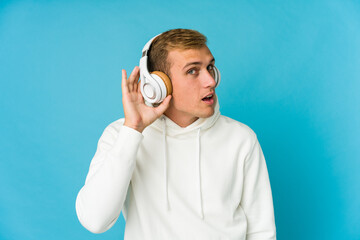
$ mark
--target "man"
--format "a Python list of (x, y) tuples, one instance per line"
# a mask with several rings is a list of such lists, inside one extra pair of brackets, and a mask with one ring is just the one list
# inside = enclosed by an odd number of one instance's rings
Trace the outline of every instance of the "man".
[(207, 239), (259, 239), (263, 240), (276, 239), (274, 216), (271, 191), (266, 164), (261, 148), (254, 132), (244, 124), (220, 115), (215, 89), (218, 80), (214, 75), (215, 61), (206, 44), (206, 37), (197, 31), (184, 29), (174, 29), (163, 33), (154, 39), (149, 50), (149, 71), (160, 70), (170, 77), (172, 86), (172, 94), (168, 96), (156, 108), (146, 105), (140, 90), (139, 75), (139, 68), (135, 67), (128, 79), (124, 69), (122, 73), (122, 93), (125, 118), (111, 123), (105, 130), (99, 141), (97, 150), (91, 163), (85, 184), (77, 196), (76, 207), (78, 217), (83, 226), (93, 233), (101, 233), (112, 227), (122, 211), (126, 221), (125, 236), (126, 240), (145, 239)]

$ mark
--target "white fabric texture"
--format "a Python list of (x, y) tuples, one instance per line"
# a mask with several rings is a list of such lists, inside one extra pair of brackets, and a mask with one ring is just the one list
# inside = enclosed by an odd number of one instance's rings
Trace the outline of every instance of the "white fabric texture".
[(106, 128), (99, 141), (97, 150), (91, 162), (85, 184), (79, 192), (76, 201), (76, 211), (80, 222), (88, 230), (95, 233), (101, 233), (112, 227), (122, 211), (126, 222), (124, 240), (194, 239), (199, 240), (276, 240), (276, 233), (272, 195), (265, 158), (255, 133), (246, 125), (221, 115), (217, 103), (214, 115), (208, 118), (201, 118), (183, 129), (164, 115), (140, 133), (123, 125), (124, 119), (120, 119), (112, 123)]

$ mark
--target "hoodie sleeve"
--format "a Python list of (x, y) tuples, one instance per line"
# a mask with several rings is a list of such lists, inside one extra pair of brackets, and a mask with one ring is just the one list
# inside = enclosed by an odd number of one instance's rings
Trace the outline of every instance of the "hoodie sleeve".
[(91, 162), (89, 170), (86, 179), (85, 184), (78, 193), (76, 201), (76, 210), (79, 221), (85, 228), (94, 233), (101, 233), (106, 231), (112, 227), (118, 218), (123, 207), (129, 185), (136, 163), (136, 155), (143, 136), (141, 133), (126, 126), (121, 126), (116, 128), (114, 122), (106, 128), (99, 140), (96, 152)]
[(245, 161), (244, 172), (244, 185), (243, 194), (241, 202), (241, 206), (243, 209), (247, 218), (247, 240), (276, 240), (276, 231), (272, 195), (268, 173), (264, 156), (260, 145), (255, 134), (255, 141)]

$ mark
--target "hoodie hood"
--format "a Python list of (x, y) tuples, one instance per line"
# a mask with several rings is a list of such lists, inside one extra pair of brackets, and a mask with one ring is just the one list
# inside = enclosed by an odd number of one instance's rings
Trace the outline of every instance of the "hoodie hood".
[(220, 115), (218, 99), (215, 104), (214, 110), (214, 114), (211, 116), (207, 118), (200, 118), (188, 126), (183, 128), (178, 125), (169, 118), (167, 116), (163, 115), (154, 122), (151, 126), (159, 130), (159, 131), (163, 131), (164, 127), (164, 123), (166, 127), (166, 135), (174, 137), (178, 135), (185, 135), (189, 133), (197, 131), (200, 128), (202, 132), (203, 131), (213, 126), (215, 122), (216, 122)]
[(164, 200), (166, 208), (169, 212), (171, 210), (170, 207), (168, 195), (168, 170), (167, 165), (168, 163), (167, 144), (166, 136), (177, 137), (194, 136), (194, 144), (196, 144), (196, 151), (194, 154), (194, 161), (196, 161), (197, 171), (197, 175), (198, 200), (198, 212), (201, 219), (204, 219), (202, 198), (201, 179), (201, 132), (212, 127), (220, 116), (219, 105), (218, 101), (216, 101), (213, 115), (207, 118), (198, 118), (195, 122), (184, 128), (181, 127), (174, 122), (169, 118), (164, 115), (155, 121), (151, 126), (158, 130), (162, 132), (163, 145), (164, 175), (164, 194), (165, 192)]

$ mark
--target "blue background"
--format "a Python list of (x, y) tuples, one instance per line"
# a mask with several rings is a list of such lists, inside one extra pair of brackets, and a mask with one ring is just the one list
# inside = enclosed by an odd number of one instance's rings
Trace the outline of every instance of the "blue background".
[(222, 81), (217, 90), (222, 113), (248, 125), (257, 133), (267, 161), (273, 194), (278, 239), (302, 240), (307, 239), (360, 239), (360, 147), (360, 98), (358, 93), (360, 89), (360, 3), (355, 1), (229, 1), (222, 3), (218, 1), (113, 1), (2, 1), (0, 3), (0, 125), (1, 160), (0, 165), (0, 239), (122, 239), (125, 223), (122, 216), (113, 228), (100, 235), (90, 233), (79, 224), (75, 211), (75, 198), (84, 181), (100, 135), (108, 124), (123, 116), (120, 81), (122, 68), (130, 72), (138, 63), (143, 45), (154, 35), (172, 28), (194, 28), (205, 34), (222, 76)]

